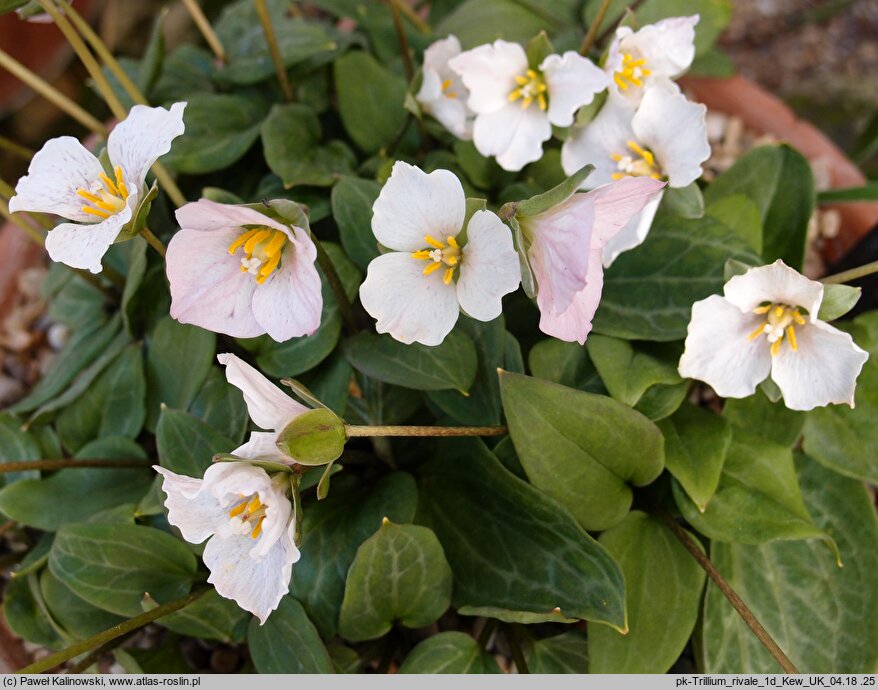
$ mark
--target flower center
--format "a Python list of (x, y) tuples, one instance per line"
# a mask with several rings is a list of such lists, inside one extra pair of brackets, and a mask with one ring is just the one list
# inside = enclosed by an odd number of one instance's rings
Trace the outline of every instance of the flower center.
[(629, 152), (622, 154), (611, 154), (611, 158), (616, 162), (619, 172), (612, 173), (612, 179), (616, 180), (621, 179), (628, 175), (635, 176), (646, 176), (656, 179), (661, 179), (661, 172), (653, 154), (650, 150), (643, 147), (633, 140), (628, 140), (627, 145)]
[(252, 539), (257, 539), (262, 531), (262, 527), (266, 514), (266, 506), (260, 500), (258, 492), (245, 498), (228, 512), (231, 521), (238, 521), (240, 525), (250, 529), (250, 535)]
[(455, 99), (458, 97), (457, 93), (450, 90), (452, 86), (452, 81), (450, 78), (444, 80), (441, 84), (441, 89), (443, 94), (446, 98)]
[(528, 107), (536, 100), (540, 109), (544, 111), (547, 109), (547, 86), (541, 74), (532, 69), (528, 69), (525, 74), (515, 77), (518, 87), (511, 91), (508, 97), (509, 102), (513, 102), (519, 99), (523, 100), (520, 106), (524, 109)]
[(432, 249), (425, 249), (411, 253), (412, 258), (430, 262), (423, 271), (423, 275), (429, 275), (445, 266), (443, 281), (446, 285), (451, 284), (455, 269), (460, 265), (462, 252), (454, 237), (447, 236), (447, 245), (429, 235), (425, 235), (424, 240)]
[(774, 303), (760, 306), (754, 309), (753, 313), (766, 316), (766, 320), (748, 336), (748, 340), (752, 341), (764, 334), (771, 345), (771, 356), (778, 355), (785, 337), (788, 341), (793, 352), (798, 350), (795, 329), (795, 325), (803, 326), (807, 322), (800, 312), (798, 307), (793, 307), (783, 304)]
[(229, 254), (234, 255), (239, 249), (243, 248), (243, 254), (241, 258), (241, 271), (255, 276), (257, 284), (262, 284), (279, 266), (284, 247), (288, 241), (288, 237), (284, 232), (263, 227), (248, 230), (241, 235), (228, 247)]
[(104, 219), (108, 218), (125, 208), (129, 192), (125, 184), (123, 172), (120, 166), (116, 166), (114, 171), (115, 175), (115, 181), (111, 180), (104, 172), (100, 173), (95, 193), (83, 188), (76, 189), (76, 194), (88, 202), (81, 207), (83, 212)]
[(651, 71), (645, 68), (646, 58), (635, 59), (633, 55), (629, 53), (623, 53), (622, 68), (614, 73), (614, 80), (617, 85), (622, 91), (626, 91), (630, 86), (635, 86), (639, 87), (643, 86), (643, 78), (650, 75)]

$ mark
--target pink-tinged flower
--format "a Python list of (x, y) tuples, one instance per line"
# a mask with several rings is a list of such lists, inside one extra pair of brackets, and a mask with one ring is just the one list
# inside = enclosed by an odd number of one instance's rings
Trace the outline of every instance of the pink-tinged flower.
[(609, 83), (609, 77), (589, 60), (572, 50), (560, 55), (549, 55), (537, 67), (531, 68), (524, 48), (518, 44), (498, 40), (460, 54), (449, 61), (450, 68), (460, 75), (469, 92), (468, 106), (476, 115), (473, 131), (473, 144), (484, 157), (495, 156), (499, 165), (508, 171), (518, 171), (528, 163), (539, 160), (542, 155), (542, 144), (552, 136), (552, 126), (566, 127), (572, 125), (576, 111), (582, 106), (590, 104), (598, 93), (606, 89)]
[(143, 195), (143, 187), (148, 170), (158, 158), (170, 150), (172, 140), (184, 132), (183, 113), (186, 103), (174, 103), (170, 109), (134, 105), (127, 118), (116, 126), (108, 137), (107, 150), (111, 173), (106, 173), (100, 161), (75, 138), (64, 136), (49, 140), (31, 161), (27, 175), (21, 178), (16, 187), (16, 193), (9, 201), (9, 210), (51, 213), (76, 222), (57, 225), (46, 237), (46, 248), (53, 261), (97, 273), (102, 270), (101, 259), (124, 227), (134, 218)]
[(456, 240), (464, 229), (466, 200), (462, 185), (454, 174), (446, 170), (436, 170), (429, 174), (398, 160), (373, 207), (372, 229), (379, 243), (393, 251), (376, 258), (369, 265), (366, 279), (360, 288), (361, 301), (367, 312), (377, 320), (376, 329), (408, 344), (416, 342), (432, 346), (440, 344), (455, 325), (461, 310), (477, 320), (491, 321), (502, 313), (502, 296), (517, 289), (520, 281), (520, 267), (509, 230), (494, 213), (485, 210), (475, 211), (466, 226), (466, 243)]
[(808, 410), (832, 403), (854, 405), (856, 380), (869, 355), (853, 342), (851, 336), (819, 320), (817, 316), (824, 296), (823, 284), (808, 279), (779, 260), (771, 265), (753, 268), (743, 274), (732, 278), (724, 285), (724, 296), (714, 295), (694, 304), (679, 370), (681, 376), (701, 380), (708, 384), (723, 398), (742, 398), (753, 394), (758, 384), (770, 376), (780, 389), (787, 407), (796, 410)]
[(175, 214), (181, 227), (169, 244), (165, 261), (172, 299), (170, 315), (179, 321), (235, 337), (255, 337), (266, 333), (277, 342), (313, 333), (319, 327), (322, 307), (321, 281), (315, 265), (316, 249), (307, 231), (301, 228), (280, 223), (253, 209), (203, 199), (183, 206)]
[(178, 528), (186, 541), (197, 545), (207, 540), (202, 557), (210, 572), (208, 582), (214, 585), (218, 594), (234, 601), (242, 608), (256, 615), (263, 624), (289, 590), (293, 564), (299, 560), (300, 553), (295, 543), (295, 511), (291, 505), (289, 475), (283, 472), (270, 477), (264, 469), (245, 462), (221, 462), (208, 467), (202, 479), (180, 475), (157, 465), (153, 468), (162, 475), (169, 523)]
[(562, 203), (538, 215), (519, 218), (523, 235), (529, 246), (527, 254), (537, 285), (537, 304), (541, 312), (540, 331), (563, 340), (584, 343), (592, 325), (592, 320), (600, 300), (603, 283), (602, 253), (605, 245), (640, 212), (666, 183), (647, 177), (626, 177), (589, 192), (575, 194)]
[(695, 55), (695, 28), (699, 20), (699, 14), (686, 17), (672, 17), (643, 27), (637, 31), (625, 26), (617, 28), (615, 39), (610, 47), (604, 67), (611, 79), (611, 96), (621, 96), (631, 107), (635, 107), (640, 101), (646, 88), (660, 81), (675, 79), (683, 74), (691, 65)]
[(456, 36), (452, 35), (431, 44), (425, 51), (424, 56), (422, 84), (416, 98), (423, 111), (433, 116), (448, 130), (458, 138), (464, 140), (471, 140), (474, 113), (470, 110), (467, 104), (469, 93), (458, 74), (450, 68), (449, 61), (461, 53), (461, 45)]

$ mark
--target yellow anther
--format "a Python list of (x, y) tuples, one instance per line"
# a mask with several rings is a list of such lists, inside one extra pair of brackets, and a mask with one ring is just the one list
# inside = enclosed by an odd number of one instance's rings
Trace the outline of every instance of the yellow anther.
[(266, 516), (261, 516), (258, 521), (251, 533), (251, 539), (257, 539), (262, 531), (262, 526)]
[(270, 257), (277, 256), (285, 243), (287, 238), (283, 232), (279, 231), (275, 231), (271, 239), (266, 246), (264, 252)]
[(443, 282), (447, 285), (451, 283), (453, 278), (454, 270), (453, 266), (446, 269), (443, 278)]
[(260, 284), (264, 283), (268, 276), (278, 267), (281, 257), (281, 252), (279, 251), (270, 256), (269, 260), (263, 265), (259, 271), (259, 274), (257, 278), (257, 283)]
[(423, 271), (423, 275), (427, 276), (431, 274), (437, 270), (442, 266), (442, 262), (435, 262), (427, 266)]
[(526, 75), (531, 81), (536, 80), (538, 76), (536, 71), (532, 69), (529, 69), (526, 71)]
[(445, 245), (431, 236), (426, 234), (424, 237), (425, 242), (431, 246), (437, 249), (444, 249)]
[(240, 503), (234, 508), (229, 512), (229, 517), (234, 518), (243, 513), (247, 506), (247, 501), (245, 500)]
[(267, 239), (271, 236), (271, 231), (266, 229), (260, 229), (247, 240), (244, 245), (244, 251), (248, 256), (252, 255), (257, 245)]
[(619, 154), (614, 153), (612, 154), (611, 155), (611, 159), (617, 162), (621, 161), (623, 157)]
[(644, 67), (647, 62), (645, 58), (635, 59), (632, 54), (623, 53), (622, 65), (620, 69), (614, 73), (613, 77), (616, 84), (622, 91), (625, 91), (631, 86), (643, 87), (644, 83), (642, 78), (650, 75), (652, 72)]
[(792, 314), (793, 319), (797, 325), (805, 325), (806, 319), (800, 314), (798, 310), (794, 310)]
[(798, 349), (794, 326), (790, 325), (787, 329), (787, 335), (789, 340), (790, 346), (793, 351), (797, 351)]
[(522, 105), (520, 106), (524, 109), (528, 107), (533, 102), (534, 98), (530, 96), (526, 96), (522, 101)]
[(620, 89), (624, 91), (630, 87), (618, 73), (614, 74), (614, 81)]
[(453, 255), (451, 255), (445, 259), (445, 263), (449, 265), (450, 266), (456, 266), (458, 262), (458, 257)]
[(616, 172), (618, 173), (612, 173), (611, 175), (611, 179), (616, 180), (620, 180), (628, 176), (624, 173), (620, 173)]
[(123, 199), (127, 199), (129, 193), (125, 184), (123, 172), (121, 166), (116, 166), (114, 171), (116, 179), (116, 185)]
[(229, 254), (233, 254), (249, 240), (254, 235), (259, 232), (259, 229), (255, 229), (248, 231), (238, 237), (228, 248)]
[(260, 500), (258, 494), (256, 494), (251, 501), (247, 504), (246, 508), (248, 513), (253, 513), (257, 510), (263, 505)]
[(420, 260), (431, 260), (430, 251), (425, 249), (426, 250), (420, 250), (412, 253), (411, 256), (412, 258)]
[(508, 101), (513, 102), (522, 98), (521, 106), (524, 110), (536, 101), (541, 110), (547, 110), (548, 104), (545, 94), (547, 93), (548, 87), (544, 80), (542, 75), (533, 69), (528, 69), (524, 74), (515, 77), (515, 82), (518, 86), (511, 91), (508, 96)]
[(764, 333), (764, 324), (760, 324), (757, 329), (754, 330), (748, 337), (748, 341), (753, 341)]
[(102, 202), (100, 198), (84, 189), (79, 188), (76, 193), (81, 197), (91, 202), (96, 203)]
[(753, 309), (753, 313), (758, 315), (767, 314), (771, 309), (772, 305), (764, 305)]
[(508, 100), (509, 102), (513, 102), (522, 96), (522, 89), (516, 89), (509, 93)]
[(116, 185), (105, 173), (101, 172), (98, 176), (108, 191), (114, 196), (121, 197), (121, 193)]
[(457, 249), (458, 245), (454, 236), (448, 236), (446, 239), (447, 244), (451, 247)]
[(644, 147), (634, 140), (627, 140), (626, 146), (630, 153), (611, 153), (610, 157), (614, 161), (619, 172), (613, 175), (613, 179), (621, 179), (627, 175), (638, 176), (646, 176), (655, 179), (661, 179), (661, 172), (654, 155), (650, 150)]
[(752, 309), (752, 313), (765, 316), (765, 320), (748, 336), (748, 340), (754, 340), (764, 333), (771, 345), (770, 350), (772, 356), (776, 356), (780, 351), (785, 340), (789, 342), (790, 347), (793, 352), (798, 350), (797, 336), (795, 330), (795, 324), (804, 325), (806, 321), (797, 308), (785, 304), (773, 303), (772, 304), (762, 305)]
[(85, 213), (91, 214), (99, 217), (105, 219), (110, 217), (110, 214), (105, 211), (86, 206), (84, 206), (80, 209)]
[(545, 96), (541, 93), (537, 96), (539, 106), (542, 111), (546, 111), (548, 106), (547, 100)]
[(780, 339), (772, 343), (770, 350), (772, 356), (776, 356), (779, 352), (783, 341)]
[(781, 305), (776, 305), (774, 309), (774, 317), (779, 318), (783, 316), (785, 308)]
[(452, 80), (449, 78), (444, 80), (441, 84), (441, 89), (443, 92), (450, 88), (452, 84)]
[(523, 86), (529, 83), (529, 81), (530, 81), (528, 77), (523, 75), (515, 76), (515, 80), (518, 85)]

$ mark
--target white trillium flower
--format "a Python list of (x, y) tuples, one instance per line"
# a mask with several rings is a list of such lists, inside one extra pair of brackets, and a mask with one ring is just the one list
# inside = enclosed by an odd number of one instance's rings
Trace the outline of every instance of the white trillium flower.
[(139, 206), (147, 173), (156, 160), (170, 150), (172, 140), (184, 132), (183, 113), (186, 102), (172, 104), (170, 109), (134, 105), (127, 118), (116, 126), (107, 139), (107, 154), (113, 171), (108, 175), (98, 159), (73, 137), (65, 136), (49, 140), (34, 157), (25, 176), (20, 179), (9, 205), (11, 211), (29, 211), (55, 214), (76, 222), (58, 224), (46, 237), (46, 248), (52, 260), (95, 273), (102, 271), (101, 260), (124, 226), (132, 220)]
[(379, 243), (393, 251), (376, 258), (369, 265), (366, 279), (360, 288), (361, 301), (367, 312), (377, 320), (376, 330), (407, 344), (417, 342), (432, 346), (440, 344), (456, 323), (460, 310), (481, 321), (489, 321), (501, 315), (503, 295), (516, 290), (520, 281), (520, 267), (509, 230), (493, 212), (477, 210), (466, 225), (466, 243), (456, 241), (464, 227), (466, 200), (462, 185), (454, 174), (446, 170), (437, 170), (429, 174), (398, 160), (373, 207), (372, 229)]
[(552, 125), (567, 127), (573, 124), (574, 116), (579, 108), (592, 102), (596, 94), (608, 87), (609, 76), (589, 60), (572, 51), (546, 57), (536, 69), (530, 67), (525, 50), (518, 44), (498, 40), (460, 54), (449, 62), (451, 69), (458, 73), (469, 92), (468, 106), (476, 115), (473, 130), (473, 141), (478, 151), (485, 157), (494, 156), (501, 167), (510, 171), (518, 171), (527, 164), (539, 160), (542, 155), (542, 144), (552, 136)]
[(695, 28), (699, 20), (699, 14), (694, 16), (669, 18), (643, 27), (635, 32), (629, 27), (618, 27), (614, 41), (610, 46), (604, 67), (611, 80), (611, 94), (621, 96), (630, 107), (635, 107), (640, 101), (648, 87), (659, 81), (675, 79), (683, 74), (692, 64), (695, 54)]
[[(592, 122), (574, 130), (562, 148), (562, 166), (568, 176), (589, 163), (596, 168), (585, 181), (584, 188), (595, 188), (627, 176), (644, 176), (667, 180), (669, 187), (685, 187), (700, 177), (703, 171), (702, 164), (711, 156), (706, 124), (706, 106), (688, 101), (673, 83), (665, 81), (646, 89), (639, 107), (633, 111), (618, 98), (611, 96)], [(609, 267), (619, 254), (641, 244), (646, 238), (661, 199), (660, 195), (604, 247), (604, 264)]]
[(416, 98), (423, 111), (431, 115), (460, 140), (472, 140), (473, 113), (467, 104), (469, 93), (459, 75), (450, 68), (449, 61), (461, 53), (461, 45), (456, 36), (451, 35), (430, 45), (424, 53), (423, 74), (422, 84)]
[(787, 407), (796, 410), (808, 410), (832, 403), (854, 405), (856, 379), (869, 355), (854, 343), (850, 335), (831, 326), (817, 318), (824, 294), (823, 284), (808, 279), (779, 260), (770, 265), (750, 269), (745, 274), (733, 277), (724, 285), (724, 296), (714, 295), (694, 304), (683, 356), (679, 364), (679, 375), (707, 382), (722, 398), (742, 398), (753, 394), (758, 384), (770, 376), (780, 389)]
[(178, 528), (186, 541), (197, 544), (207, 540), (202, 559), (211, 572), (208, 580), (221, 596), (236, 601), (240, 607), (256, 615), (263, 624), (289, 590), (293, 564), (300, 559), (300, 553), (295, 543), (295, 514), (288, 493), (290, 485), (288, 475), (282, 472), (271, 478), (263, 469), (245, 462), (221, 462), (208, 467), (202, 480), (181, 475), (159, 466), (154, 467), (162, 476), (169, 522)]

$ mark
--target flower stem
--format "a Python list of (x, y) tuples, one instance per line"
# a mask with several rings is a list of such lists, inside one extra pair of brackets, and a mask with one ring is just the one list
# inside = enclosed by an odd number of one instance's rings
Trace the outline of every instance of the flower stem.
[(454, 427), (432, 426), (403, 426), (399, 425), (377, 426), (345, 425), (346, 434), (348, 438), (359, 437), (458, 437), (481, 436), (496, 436), (508, 434), (507, 426), (466, 426)]
[(510, 647), (512, 655), (518, 674), (529, 674), (530, 672), (528, 667), (520, 644), (520, 640), (516, 624), (507, 624), (504, 629), (505, 635)]
[(0, 66), (24, 83), (83, 126), (95, 133), (106, 136), (107, 129), (101, 122), (56, 88), (17, 61), (4, 51), (0, 49)]
[(222, 44), (207, 19), (196, 0), (183, 0), (183, 3), (200, 32), (218, 60), (223, 63), (227, 63), (227, 57)]
[(855, 268), (822, 278), (821, 282), (827, 284), (833, 284), (844, 283), (873, 274), (878, 272), (878, 260)]
[(420, 17), (411, 5), (404, 1), (392, 0), (395, 5), (396, 3), (398, 9), (413, 26), (424, 35), (428, 35), (432, 33), (432, 29), (429, 24)]
[(163, 258), (166, 256), (166, 248), (159, 238), (144, 226), (140, 231), (141, 235), (154, 250)]
[(4, 136), (0, 136), (0, 148), (7, 151), (23, 160), (28, 161), (35, 155), (35, 151), (13, 141)]
[(48, 471), (73, 468), (123, 468), (142, 469), (151, 467), (152, 461), (129, 459), (83, 459), (45, 460), (36, 460), (16, 461), (0, 463), (0, 474), (32, 470), (43, 470)]
[(33, 663), (21, 669), (16, 673), (25, 674), (35, 674), (50, 670), (63, 663), (79, 655), (98, 648), (115, 639), (189, 605), (211, 589), (204, 588), (195, 591), (186, 596), (163, 605), (114, 626), (88, 639), (73, 645)]
[(414, 78), (415, 72), (408, 40), (405, 31), (400, 12), (401, 0), (387, 0), (390, 6), (393, 23), (399, 45), (408, 82), (411, 83)]
[(311, 238), (317, 250), (317, 260), (325, 275), (336, 300), (345, 329), (352, 335), (359, 330), (356, 323), (351, 302), (348, 298), (339, 275), (331, 259), (318, 239), (312, 233)]
[(587, 33), (580, 47), (579, 53), (586, 57), (595, 44), (599, 29), (611, 4), (611, 0), (603, 0), (598, 10), (594, 20), (590, 25)]
[(628, 5), (625, 13), (621, 15), (603, 32), (598, 36), (595, 42), (596, 45), (604, 45), (607, 39), (613, 34), (621, 20), (625, 17), (628, 12), (633, 13), (642, 5), (645, 0), (635, 0)]
[(274, 64), (279, 84), (283, 93), (285, 101), (289, 103), (293, 101), (293, 92), (283, 60), (267, 5), (265, 0), (253, 0), (255, 8), (259, 17), (272, 60)]
[(695, 543), (681, 526), (666, 513), (660, 511), (659, 515), (677, 538), (703, 569), (740, 616), (745, 623), (787, 674), (799, 674), (798, 670), (739, 596), (718, 571), (706, 555)]

